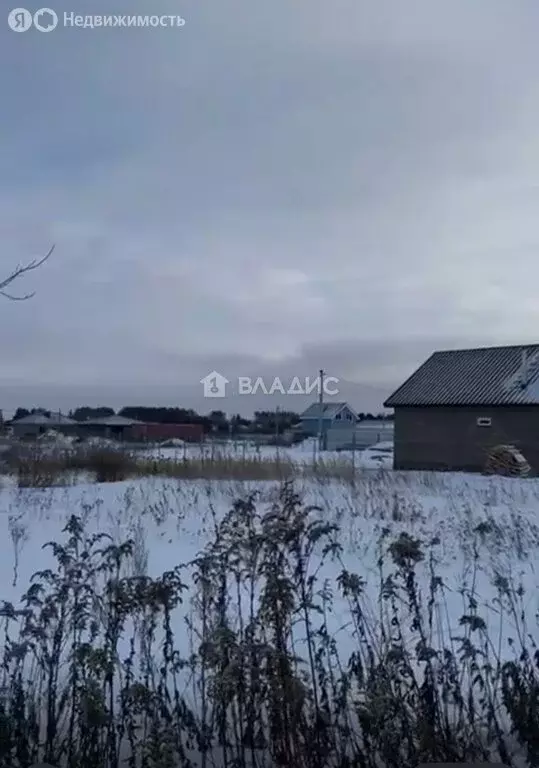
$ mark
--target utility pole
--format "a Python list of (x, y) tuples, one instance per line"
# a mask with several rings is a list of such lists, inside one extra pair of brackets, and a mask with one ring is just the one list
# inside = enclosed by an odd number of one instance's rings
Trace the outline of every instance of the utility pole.
[(319, 375), (319, 383), (320, 387), (319, 392), (319, 412), (318, 433), (319, 451), (323, 451), (323, 444), (324, 440), (323, 433), (323, 419), (324, 397), (324, 370), (320, 368)]

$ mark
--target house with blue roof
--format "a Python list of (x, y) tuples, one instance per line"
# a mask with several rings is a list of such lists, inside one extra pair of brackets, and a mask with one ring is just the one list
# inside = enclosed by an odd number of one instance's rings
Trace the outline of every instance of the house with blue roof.
[(302, 433), (308, 437), (319, 437), (320, 426), (322, 430), (322, 449), (333, 450), (353, 442), (355, 429), (358, 418), (357, 414), (347, 402), (335, 402), (321, 403), (317, 402), (310, 405), (300, 416)]

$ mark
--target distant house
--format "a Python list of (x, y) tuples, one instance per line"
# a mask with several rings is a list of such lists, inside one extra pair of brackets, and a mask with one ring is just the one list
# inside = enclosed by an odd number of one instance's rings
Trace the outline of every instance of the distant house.
[(205, 434), (202, 425), (194, 424), (171, 424), (149, 423), (117, 415), (113, 415), (80, 422), (78, 433), (81, 437), (93, 436), (124, 441), (147, 442), (158, 442), (174, 438), (192, 442), (200, 442)]
[(539, 345), (529, 345), (437, 351), (406, 380), (385, 402), (384, 407), (395, 409), (394, 469), (433, 469), (479, 471), (483, 469), (489, 449), (496, 445), (511, 444), (518, 448), (535, 471), (539, 471)]
[(352, 444), (357, 420), (357, 413), (345, 402), (322, 403), (322, 413), (318, 402), (312, 404), (301, 414), (300, 418), (302, 433), (306, 436), (317, 437), (321, 427), (322, 431), (322, 448), (329, 450), (334, 450), (346, 444)]
[(165, 441), (171, 439), (180, 439), (186, 442), (201, 442), (204, 437), (204, 430), (203, 425), (199, 424), (154, 423), (138, 423), (129, 430), (129, 435), (131, 439), (136, 440), (154, 442)]
[(11, 424), (14, 436), (18, 438), (25, 438), (36, 437), (49, 431), (54, 430), (66, 434), (74, 434), (78, 423), (59, 412), (43, 412), (39, 411), (13, 421)]
[(148, 423), (118, 415), (114, 415), (81, 421), (74, 420), (59, 413), (48, 413), (40, 411), (23, 417), (12, 422), (13, 435), (18, 438), (35, 438), (52, 430), (84, 439), (94, 437), (124, 441), (160, 441), (174, 438), (178, 438), (186, 441), (199, 442), (203, 439), (204, 433), (203, 426), (196, 424), (156, 424)]
[(123, 440), (130, 438), (132, 429), (137, 426), (143, 425), (143, 422), (118, 415), (113, 415), (79, 422), (78, 434), (82, 437), (99, 437), (107, 439)]

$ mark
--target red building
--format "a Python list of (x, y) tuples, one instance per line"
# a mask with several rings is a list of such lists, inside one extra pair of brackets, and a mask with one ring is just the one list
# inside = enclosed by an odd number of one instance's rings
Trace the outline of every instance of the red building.
[(163, 441), (171, 439), (180, 439), (189, 442), (199, 442), (203, 440), (204, 436), (204, 430), (202, 425), (196, 424), (178, 424), (145, 423), (133, 425), (129, 430), (129, 439), (153, 442)]

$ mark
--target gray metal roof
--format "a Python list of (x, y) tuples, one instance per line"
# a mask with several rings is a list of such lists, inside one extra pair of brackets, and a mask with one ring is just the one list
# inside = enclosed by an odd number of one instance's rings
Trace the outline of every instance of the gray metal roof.
[(37, 413), (39, 414), (30, 414), (26, 416), (20, 418), (13, 421), (14, 424), (22, 424), (41, 425), (50, 424), (50, 421), (46, 415)]
[(384, 403), (384, 407), (415, 406), (490, 406), (539, 404), (539, 344), (529, 345), (437, 351), (399, 387)]
[[(352, 407), (345, 402), (331, 402), (327, 403), (323, 403), (323, 419), (333, 419), (345, 406), (357, 417), (357, 415)], [(300, 416), (301, 419), (318, 419), (320, 416), (320, 406), (319, 401), (310, 405)]]
[(51, 412), (50, 417), (43, 413), (40, 412), (31, 414), (20, 418), (12, 423), (18, 425), (20, 424), (45, 426), (64, 425), (73, 425), (77, 423), (76, 421), (65, 416), (59, 412)]
[(118, 415), (111, 415), (113, 416), (100, 417), (82, 422), (79, 422), (83, 425), (96, 425), (114, 427), (125, 427), (145, 423), (137, 420), (128, 418)]

